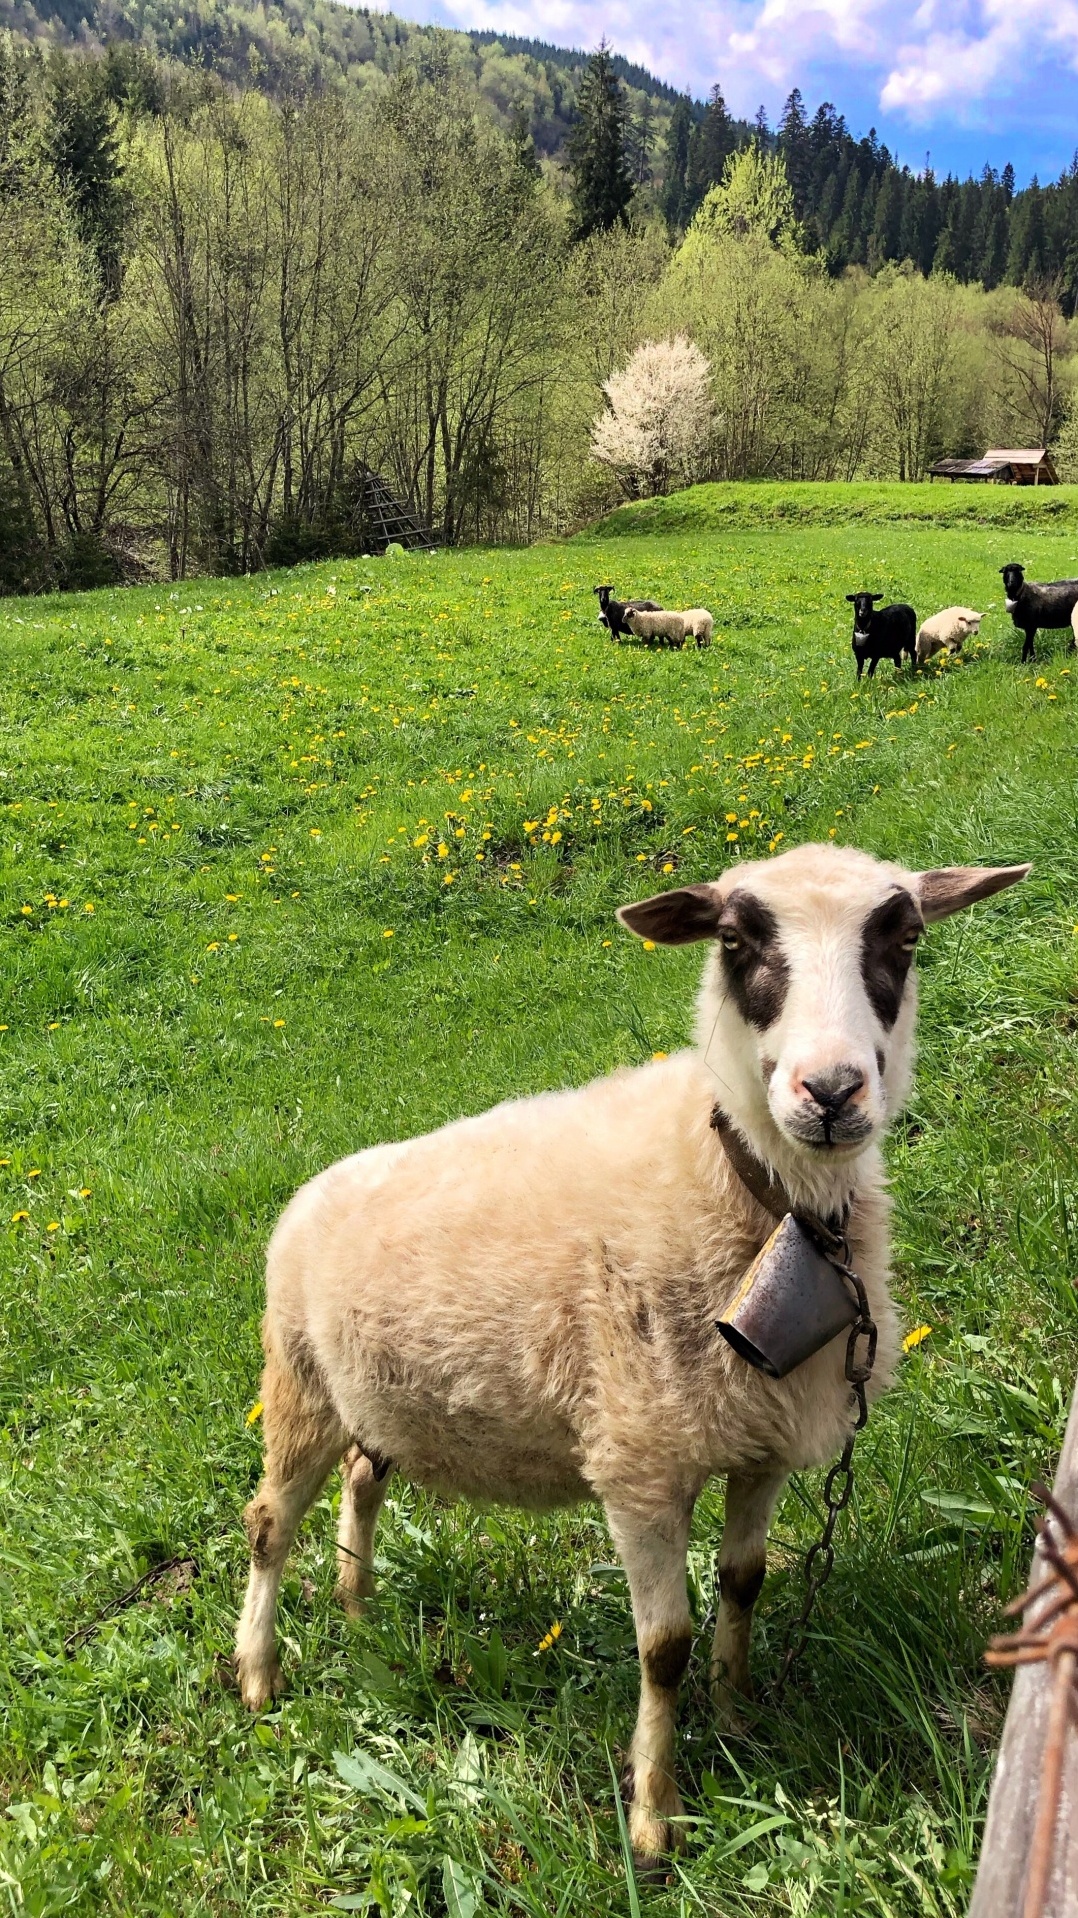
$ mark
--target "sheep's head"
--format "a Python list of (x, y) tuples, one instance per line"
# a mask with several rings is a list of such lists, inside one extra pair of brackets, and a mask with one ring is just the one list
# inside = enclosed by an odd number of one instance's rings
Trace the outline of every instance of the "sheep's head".
[(1023, 878), (1030, 868), (947, 868), (917, 874), (850, 848), (809, 844), (771, 859), (737, 866), (712, 883), (679, 888), (619, 910), (620, 920), (641, 937), (672, 946), (712, 938), (716, 946), (704, 976), (698, 1007), (697, 1042), (716, 1079), (716, 1098), (758, 1139), (773, 1127), (799, 1160), (818, 1163), (853, 1158), (880, 1134), (907, 1094), (912, 1067), (916, 996), (913, 956), (926, 922), (945, 917)]
[(854, 639), (864, 641), (869, 639), (874, 605), (884, 597), (878, 593), (860, 592), (855, 594), (847, 594), (846, 599), (854, 608)]
[(1016, 563), (1009, 563), (1000, 569), (1004, 584), (1006, 599), (1011, 602), (1017, 598), (1024, 584), (1024, 568), (1022, 564)]

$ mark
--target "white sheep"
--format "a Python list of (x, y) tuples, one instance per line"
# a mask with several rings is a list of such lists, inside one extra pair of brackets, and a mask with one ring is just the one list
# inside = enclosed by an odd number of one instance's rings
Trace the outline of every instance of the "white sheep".
[(736, 1693), (748, 1690), (751, 1611), (763, 1579), (768, 1521), (788, 1475), (832, 1459), (852, 1427), (843, 1334), (778, 1381), (749, 1366), (715, 1330), (775, 1220), (742, 1178), (745, 1163), (774, 1172), (791, 1207), (826, 1218), (850, 1202), (845, 1232), (880, 1335), (870, 1397), (884, 1390), (898, 1360), (899, 1331), (888, 1287), (888, 1202), (879, 1142), (909, 1086), (917, 995), (910, 961), (923, 926), (1017, 881), (1028, 867), (910, 872), (851, 849), (809, 845), (621, 909), (630, 930), (661, 945), (713, 940), (699, 996), (695, 1046), (581, 1088), (510, 1102), (426, 1136), (361, 1151), (312, 1179), (288, 1205), (270, 1243), (264, 1335), (265, 1476), (245, 1515), (253, 1562), (236, 1644), (241, 1695), (255, 1709), (280, 1687), (274, 1628), (278, 1584), (299, 1523), (337, 1459), (345, 1461), (339, 1530), (339, 1593), (351, 1610), (373, 1591), (373, 1536), (390, 1469), (440, 1492), (543, 1508), (583, 1499), (601, 1500), (628, 1578), (640, 1655), (641, 1699), (629, 1760), (631, 1838), (637, 1854), (652, 1859), (678, 1840), (681, 1805), (674, 1776), (676, 1698), (692, 1639), (685, 1560), (694, 1503), (711, 1474), (727, 1475), (719, 1608), (710, 1662), (721, 1724), (733, 1724)]
[(686, 636), (685, 614), (672, 611), (647, 612), (627, 609), (623, 618), (623, 625), (637, 637), (647, 640), (657, 640), (677, 648), (683, 647)]
[(977, 635), (984, 615), (969, 608), (954, 606), (942, 610), (924, 621), (918, 630), (916, 644), (916, 664), (920, 666), (937, 653), (944, 650), (952, 654), (958, 653), (965, 638)]
[(646, 639), (658, 639), (676, 647), (682, 647), (689, 636), (695, 638), (698, 647), (710, 646), (714, 624), (713, 615), (706, 608), (698, 607), (682, 611), (666, 610), (651, 612), (628, 608), (623, 615), (623, 623), (635, 636)]

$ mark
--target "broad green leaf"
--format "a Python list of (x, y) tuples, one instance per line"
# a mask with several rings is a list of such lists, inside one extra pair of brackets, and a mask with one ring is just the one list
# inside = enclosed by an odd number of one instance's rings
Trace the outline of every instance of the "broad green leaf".
[(377, 1792), (401, 1799), (412, 1806), (425, 1818), (427, 1810), (426, 1801), (409, 1785), (390, 1769), (365, 1753), (355, 1752), (349, 1756), (336, 1751), (333, 1755), (337, 1771), (343, 1782), (362, 1792)]

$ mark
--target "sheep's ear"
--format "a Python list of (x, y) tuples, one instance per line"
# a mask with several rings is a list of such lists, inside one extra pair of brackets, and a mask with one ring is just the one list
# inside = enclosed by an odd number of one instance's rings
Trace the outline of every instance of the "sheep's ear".
[(874, 602), (877, 602), (883, 599), (884, 595), (881, 593), (874, 593), (867, 596)]
[(639, 937), (651, 940), (658, 944), (676, 946), (715, 936), (723, 900), (717, 887), (707, 884), (697, 884), (671, 890), (640, 902), (618, 908), (618, 920)]
[(853, 594), (848, 594), (845, 596), (848, 603), (854, 603), (859, 595)]
[(923, 872), (917, 876), (918, 895), (924, 920), (930, 922), (947, 917), (1024, 879), (1032, 868), (1027, 864), (1004, 868), (954, 867)]

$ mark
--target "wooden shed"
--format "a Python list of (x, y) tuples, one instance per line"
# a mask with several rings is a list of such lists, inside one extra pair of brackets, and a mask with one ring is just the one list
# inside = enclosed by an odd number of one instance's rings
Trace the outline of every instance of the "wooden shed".
[(979, 459), (944, 458), (934, 463), (929, 472), (930, 479), (999, 484), (1034, 485), (1060, 483), (1047, 448), (1021, 449), (991, 448)]
[(1013, 483), (1021, 485), (1059, 484), (1058, 475), (1046, 448), (1027, 449), (989, 449), (984, 456), (985, 460), (1005, 463), (1011, 466), (1014, 476)]

